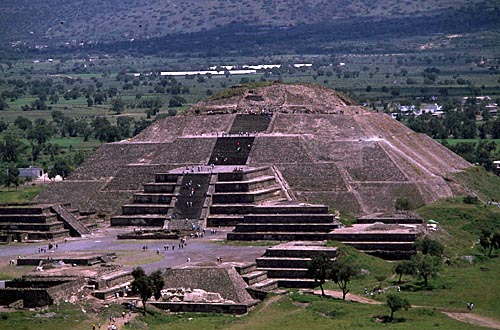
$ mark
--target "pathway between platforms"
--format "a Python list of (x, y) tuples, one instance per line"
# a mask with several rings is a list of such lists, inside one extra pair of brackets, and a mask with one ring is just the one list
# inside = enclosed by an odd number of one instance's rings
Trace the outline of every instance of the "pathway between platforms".
[[(500, 329), (500, 320), (493, 319), (468, 312), (449, 312), (444, 309), (439, 307), (427, 306), (411, 306), (417, 308), (432, 308), (438, 310), (449, 317), (461, 322), (467, 323), (483, 327), (494, 329)], [(379, 305), (385, 304), (382, 302), (354, 294), (348, 293), (346, 296), (346, 301), (351, 301), (368, 304)], [(332, 298), (337, 299), (342, 299), (342, 291), (325, 290), (325, 295)], [(321, 290), (315, 290), (313, 294), (321, 295)]]
[(500, 329), (500, 321), (475, 314), (471, 313), (462, 313), (448, 312), (442, 311), (442, 313), (454, 319), (462, 322), (493, 329)]

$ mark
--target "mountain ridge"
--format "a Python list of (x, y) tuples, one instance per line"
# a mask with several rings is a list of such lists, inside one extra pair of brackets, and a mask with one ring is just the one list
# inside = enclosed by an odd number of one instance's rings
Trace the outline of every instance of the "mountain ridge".
[(499, 10), (495, 0), (479, 1), (403, 1), (381, 0), (377, 1), (357, 0), (351, 1), (337, 0), (333, 1), (315, 0), (302, 1), (292, 0), (224, 1), (226, 0), (188, 1), (173, 0), (166, 3), (160, 0), (141, 0), (105, 1), (90, 0), (85, 2), (70, 0), (63, 2), (57, 0), (37, 1), (22, 1), (7, 0), (0, 3), (0, 42), (5, 43), (63, 44), (72, 45), (103, 43), (112, 43), (118, 41), (143, 40), (194, 33), (206, 32), (237, 23), (252, 26), (268, 27), (273, 30), (288, 29), (300, 26), (335, 23), (340, 20), (348, 21), (366, 17), (369, 21), (399, 18), (433, 17), (442, 12), (444, 16), (452, 13), (458, 18), (469, 11), (474, 10), (488, 12)]

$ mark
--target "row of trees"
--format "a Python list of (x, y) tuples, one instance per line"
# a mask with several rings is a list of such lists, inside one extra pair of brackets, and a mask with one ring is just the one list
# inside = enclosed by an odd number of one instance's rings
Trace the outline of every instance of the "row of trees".
[(39, 118), (34, 121), (20, 115), (10, 124), (0, 119), (0, 132), (2, 136), (0, 140), (0, 183), (11, 185), (17, 185), (21, 182), (15, 178), (16, 169), (20, 167), (27, 167), (33, 164), (37, 164), (45, 169), (51, 178), (60, 175), (65, 178), (71, 173), (73, 169), (82, 163), (92, 150), (88, 149), (75, 149), (71, 146), (64, 148), (57, 144), (50, 142), (52, 138), (63, 137), (80, 137), (85, 141), (94, 138), (102, 142), (111, 142), (129, 138), (137, 134), (149, 125), (150, 121), (143, 119), (138, 120), (128, 117), (118, 117), (114, 126), (106, 117), (96, 117), (89, 121), (82, 119), (76, 119), (66, 116), (61, 111), (52, 111), (52, 121)]
[(319, 255), (312, 258), (308, 265), (308, 273), (320, 287), (323, 296), (325, 296), (323, 285), (326, 283), (326, 280), (331, 280), (338, 285), (342, 292), (344, 301), (348, 291), (348, 285), (352, 278), (360, 274), (361, 269), (356, 260), (340, 247), (337, 251), (337, 255), (335, 259), (331, 259), (325, 255)]
[(399, 276), (399, 280), (400, 284), (403, 275), (411, 275), (416, 276), (424, 280), (424, 284), (427, 288), (429, 278), (437, 275), (442, 264), (442, 258), (444, 251), (444, 246), (437, 241), (425, 237), (423, 240), (416, 241), (415, 246), (418, 252), (409, 260), (405, 260), (398, 262), (393, 271)]

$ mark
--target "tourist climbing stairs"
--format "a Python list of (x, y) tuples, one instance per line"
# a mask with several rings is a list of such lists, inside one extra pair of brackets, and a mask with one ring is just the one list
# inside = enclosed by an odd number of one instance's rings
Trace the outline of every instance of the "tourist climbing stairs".
[(213, 151), (209, 160), (208, 164), (221, 165), (246, 165), (254, 140), (254, 137), (244, 136), (238, 136), (233, 137), (219, 137), (216, 142)]
[(229, 132), (231, 134), (242, 134), (242, 135), (259, 133), (260, 132), (266, 132), (272, 119), (272, 115), (262, 114), (237, 114), (234, 120), (231, 128)]
[(178, 198), (174, 209), (173, 216), (174, 219), (186, 219), (198, 221), (202, 213), (211, 179), (211, 174), (207, 173), (190, 173), (184, 175), (181, 184)]
[(56, 204), (51, 207), (54, 212), (58, 215), (59, 219), (63, 221), (69, 228), (72, 236), (79, 236), (83, 237), (87, 235), (92, 235), (91, 231), (83, 224), (70, 212), (63, 206), (59, 204)]

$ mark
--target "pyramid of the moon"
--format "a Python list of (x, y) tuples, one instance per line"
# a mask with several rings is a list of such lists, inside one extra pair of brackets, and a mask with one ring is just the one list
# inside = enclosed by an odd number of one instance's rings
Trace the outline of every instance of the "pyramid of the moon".
[[(268, 86), (252, 88), (242, 86), (229, 89), (220, 95), (195, 105), (186, 114), (159, 120), (131, 140), (102, 145), (96, 152), (65, 181), (51, 184), (38, 198), (38, 202), (68, 202), (82, 210), (97, 211), (119, 214), (121, 206), (143, 197), (136, 194), (155, 189), (152, 185), (158, 178), (158, 173), (175, 173), (187, 174), (214, 167), (213, 171), (261, 168), (268, 168), (287, 196), (288, 201), (323, 204), (356, 215), (394, 211), (397, 198), (405, 198), (414, 206), (430, 203), (440, 198), (453, 195), (453, 189), (445, 178), (451, 173), (463, 170), (472, 165), (422, 133), (416, 133), (385, 114), (369, 111), (332, 90), (314, 86), (273, 84)], [(266, 203), (279, 202), (279, 199), (271, 199)], [(210, 179), (203, 184), (210, 185)]]

